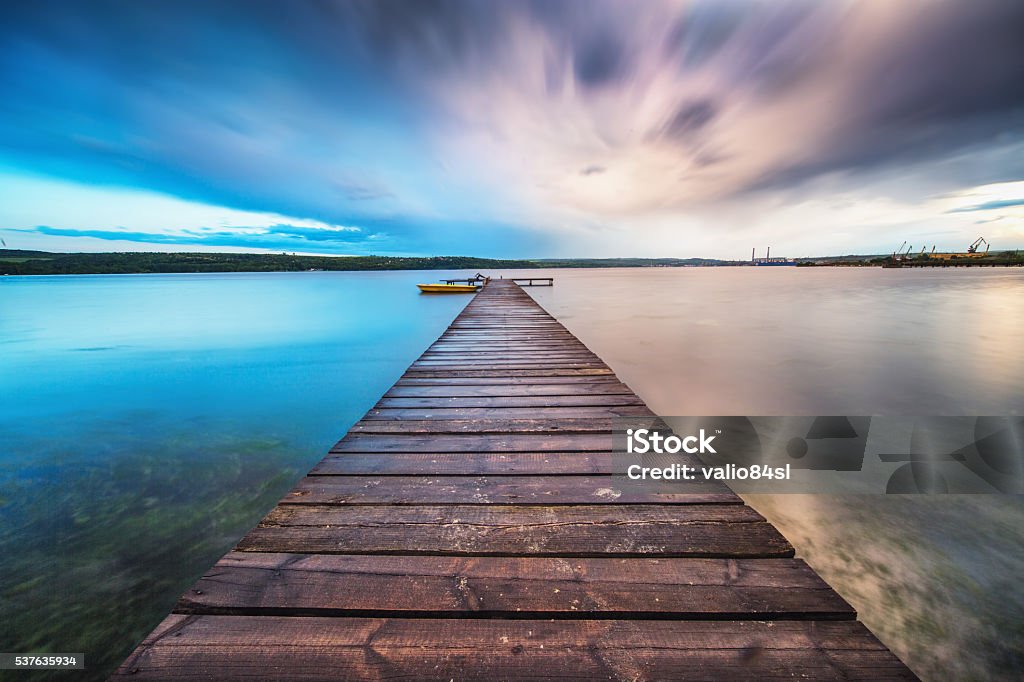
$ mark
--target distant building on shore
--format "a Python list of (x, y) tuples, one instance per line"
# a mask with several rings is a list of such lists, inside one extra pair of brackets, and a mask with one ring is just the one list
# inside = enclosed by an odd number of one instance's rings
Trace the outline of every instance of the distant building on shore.
[(756, 247), (752, 249), (751, 264), (757, 266), (796, 266), (797, 262), (791, 258), (785, 257), (770, 257), (770, 247), (768, 247), (765, 258), (756, 258)]

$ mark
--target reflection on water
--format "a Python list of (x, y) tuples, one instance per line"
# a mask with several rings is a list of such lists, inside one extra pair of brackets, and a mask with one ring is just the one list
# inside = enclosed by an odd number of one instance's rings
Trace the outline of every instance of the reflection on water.
[(170, 609), (178, 595), (265, 514), (302, 473), (308, 470), (444, 328), (467, 301), (460, 297), (419, 297), (414, 283), (432, 275), (409, 273), (298, 273), (0, 278), (0, 576), (0, 651), (85, 652), (90, 679), (103, 679)]
[(706, 268), (581, 271), (558, 271), (556, 287), (530, 289), (536, 298), (603, 358), (616, 358), (615, 370), (627, 383), (643, 390), (646, 401), (661, 414), (864, 415), (957, 415), (1024, 414), (1024, 364), (1019, 359), (1024, 340), (1024, 269), (886, 270), (878, 268), (782, 268)]
[(752, 495), (747, 500), (777, 526), (804, 557), (856, 608), (862, 620), (919, 675), (928, 680), (991, 679), (1019, 679), (1024, 668), (1024, 598), (1019, 579), (1024, 573), (1024, 506), (1016, 496), (896, 496)]
[[(557, 272), (556, 287), (529, 291), (598, 354), (660, 414), (814, 415), (833, 414), (894, 415), (1024, 415), (1024, 270), (913, 271), (872, 269), (695, 268)], [(1018, 583), (1024, 572), (1024, 501), (1018, 496), (894, 496), (750, 495), (747, 500), (781, 529), (805, 559), (856, 607), (864, 623), (925, 679), (1020, 679), (1024, 664), (1024, 591)]]
[[(466, 303), (466, 298), (418, 296), (413, 283), (435, 279), (436, 273), (271, 273), (263, 274), (0, 278), (0, 651), (86, 651), (91, 678), (102, 679), (167, 612), (178, 595), (241, 536), (381, 394)], [(711, 268), (555, 271), (556, 286), (531, 291), (661, 414), (1022, 414), (1024, 367), (1018, 356), (1024, 341), (1024, 272), (1011, 270), (910, 271), (870, 269)], [(1024, 595), (1014, 581), (1024, 573), (1024, 506), (1019, 498), (760, 496), (750, 499), (857, 608), (866, 622), (918, 672), (931, 679), (1012, 677), (1022, 666)]]

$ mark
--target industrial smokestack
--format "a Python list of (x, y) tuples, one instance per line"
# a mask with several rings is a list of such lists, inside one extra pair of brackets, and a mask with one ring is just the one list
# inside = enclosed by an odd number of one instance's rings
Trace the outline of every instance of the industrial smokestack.
[(770, 246), (767, 248), (766, 261), (770, 261)]
[(753, 247), (752, 250), (751, 263), (756, 262), (756, 255), (755, 257), (756, 251), (756, 247)]

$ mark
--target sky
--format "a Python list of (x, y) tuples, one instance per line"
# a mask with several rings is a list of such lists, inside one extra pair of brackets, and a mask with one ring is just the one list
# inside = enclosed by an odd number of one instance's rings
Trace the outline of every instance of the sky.
[(61, 251), (259, 251), (336, 254), (463, 255), (490, 257), (676, 257), (749, 258), (752, 249), (793, 256), (892, 252), (903, 241), (918, 247), (960, 251), (983, 234), (996, 249), (1024, 247), (1024, 3), (1017, 0), (809, 0), (573, 1), (289, 0), (71, 1), (0, 2), (0, 236), (9, 248)]

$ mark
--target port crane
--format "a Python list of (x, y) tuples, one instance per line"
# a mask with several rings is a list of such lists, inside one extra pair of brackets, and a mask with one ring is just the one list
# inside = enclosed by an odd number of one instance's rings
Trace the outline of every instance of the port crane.
[(982, 243), (984, 243), (986, 247), (984, 253), (988, 253), (990, 247), (990, 243), (982, 236), (978, 236), (980, 237), (972, 243), (967, 249), (967, 253), (972, 254), (977, 253), (979, 248)]

